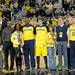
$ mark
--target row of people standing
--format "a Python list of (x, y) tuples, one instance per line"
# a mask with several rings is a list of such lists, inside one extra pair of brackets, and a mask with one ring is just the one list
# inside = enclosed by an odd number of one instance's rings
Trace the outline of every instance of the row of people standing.
[[(14, 57), (16, 60), (16, 66), (18, 70), (18, 63), (20, 66), (20, 70), (22, 69), (22, 65), (21, 50), (20, 52), (21, 47), (23, 47), (24, 55), (25, 65), (26, 69), (30, 69), (30, 67), (33, 71), (35, 69), (36, 65), (37, 62), (37, 69), (40, 69), (40, 56), (43, 56), (44, 58), (45, 64), (45, 68), (48, 69), (48, 65), (49, 63), (49, 68), (53, 70), (57, 69), (56, 68), (56, 59), (55, 48), (56, 50), (55, 46), (55, 42), (57, 41), (58, 47), (58, 52), (59, 66), (59, 70), (62, 69), (62, 52), (64, 56), (64, 67), (67, 71), (68, 67), (68, 60), (67, 49), (68, 39), (69, 35), (71, 40), (72, 38), (75, 39), (72, 37), (75, 37), (73, 34), (72, 36), (72, 31), (74, 35), (74, 29), (72, 29), (74, 25), (69, 26), (69, 25), (64, 24), (63, 20), (61, 19), (59, 19), (60, 23), (55, 29), (56, 33), (56, 36), (57, 36), (55, 39), (55, 34), (54, 34), (55, 32), (52, 31), (51, 27), (47, 27), (45, 24), (44, 26), (41, 20), (38, 21), (39, 23), (40, 24), (35, 27), (34, 26), (29, 24), (29, 20), (26, 20), (25, 24), (26, 25), (22, 27), (22, 32), (21, 29), (20, 24), (14, 25), (16, 26), (15, 31), (14, 30), (12, 34), (12, 29), (10, 28), (11, 24), (11, 22), (8, 22), (7, 26), (8, 27), (4, 29), (2, 33), (2, 40), (4, 48), (5, 62), (5, 69), (8, 69), (9, 68), (8, 65), (8, 58), (9, 48), (10, 50), (11, 60), (11, 64), (10, 68), (12, 71), (14, 64)], [(73, 55), (70, 55), (70, 59), (72, 60), (71, 62), (71, 67), (73, 67), (75, 66), (72, 66), (74, 61), (72, 59), (74, 58), (72, 57)], [(68, 34), (67, 36), (68, 29), (70, 29), (71, 27), (71, 30), (68, 37)], [(73, 48), (74, 44), (72, 43), (73, 44), (71, 48), (71, 44), (70, 42), (70, 47), (73, 51), (74, 47)], [(19, 60), (18, 57), (18, 56), (20, 56)], [(36, 63), (35, 60), (35, 56), (36, 58)], [(47, 60), (47, 56), (49, 56), (48, 58)], [(72, 54), (74, 52), (70, 53)]]
[[(31, 66), (31, 69), (35, 69), (36, 64), (35, 61), (35, 55), (37, 59), (37, 69), (41, 68), (40, 67), (40, 56), (43, 56), (44, 58), (46, 68), (48, 69), (47, 56), (48, 51), (47, 53), (46, 39), (47, 41), (46, 36), (48, 31), (49, 33), (49, 31), (48, 27), (42, 24), (42, 23), (34, 28), (32, 25), (29, 25), (29, 20), (26, 20), (25, 25), (22, 29), (22, 32), (21, 29), (20, 24), (16, 24), (15, 27), (15, 29), (12, 33), (12, 30), (10, 26), (11, 26), (11, 22), (8, 22), (7, 27), (3, 30), (2, 35), (2, 40), (4, 48), (5, 64), (5, 69), (7, 70), (9, 69), (8, 62), (8, 55), (10, 51), (11, 60), (10, 58), (11, 62), (10, 69), (13, 70), (14, 68), (13, 69), (14, 65), (14, 59), (16, 59), (16, 66), (18, 70), (18, 64), (20, 65), (20, 71), (22, 68), (22, 61), (21, 56), (21, 52), (20, 50), (22, 46), (24, 52), (24, 56), (25, 64), (26, 69), (30, 69)], [(20, 56), (19, 61), (20, 62), (18, 62), (17, 57)], [(42, 20), (39, 20), (39, 24), (40, 22)]]
[[(58, 59), (59, 65), (58, 63), (59, 70), (62, 70), (63, 66), (62, 68), (62, 55), (64, 55), (64, 69), (67, 70), (74, 70), (75, 68), (75, 64), (74, 66), (75, 60), (75, 56), (74, 52), (75, 54), (74, 50), (75, 46), (74, 48), (75, 37), (74, 33), (75, 35), (75, 18), (71, 18), (70, 21), (70, 23), (64, 23), (63, 19), (59, 19), (59, 23), (57, 27), (56, 25), (56, 29), (57, 41), (56, 39), (58, 47), (57, 50), (58, 48)], [(70, 49), (69, 51), (67, 50)], [(68, 52), (69, 52), (69, 53), (68, 54)], [(68, 63), (69, 63), (69, 64), (68, 65)]]

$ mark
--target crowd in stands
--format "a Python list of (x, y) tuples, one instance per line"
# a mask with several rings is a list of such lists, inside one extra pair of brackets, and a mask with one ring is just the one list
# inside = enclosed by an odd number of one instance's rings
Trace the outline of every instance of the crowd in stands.
[(22, 10), (23, 12), (24, 10), (25, 16), (30, 17), (37, 16), (35, 17), (41, 16), (50, 17), (50, 18), (54, 16), (59, 16), (59, 15), (63, 16), (68, 15), (74, 16), (75, 14), (75, 9), (74, 5), (70, 3), (68, 6), (66, 2), (66, 6), (65, 3), (61, 5), (64, 7), (60, 8), (61, 7), (57, 8), (55, 5), (55, 1), (54, 0), (49, 2), (50, 1), (42, 2), (41, 4), (37, 3), (33, 4), (34, 3), (25, 3), (25, 1), (23, 0), (2, 0), (0, 3), (0, 16), (2, 17), (6, 17), (6, 19), (11, 20), (11, 17), (17, 15), (18, 17), (17, 13)]
[(72, 15), (73, 16), (75, 12), (75, 7), (70, 4), (69, 3), (69, 7), (68, 4), (66, 7), (65, 3), (62, 8), (59, 7), (58, 9), (54, 4), (56, 3), (48, 2), (43, 2), (45, 3), (37, 4), (34, 6), (30, 4), (25, 4), (25, 7), (23, 9), (25, 12), (26, 10), (27, 16), (32, 17), (34, 14), (36, 17), (40, 15), (40, 16), (44, 16), (48, 17), (61, 15), (64, 16), (68, 14)]

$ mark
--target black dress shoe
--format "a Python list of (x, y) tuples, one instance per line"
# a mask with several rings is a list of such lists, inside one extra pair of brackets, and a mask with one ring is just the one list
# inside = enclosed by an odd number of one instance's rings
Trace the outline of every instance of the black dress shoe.
[(69, 68), (69, 71), (75, 71), (75, 68)]
[(10, 67), (10, 70), (14, 70), (14, 68), (12, 67)]
[(58, 68), (58, 71), (62, 71), (62, 68)]
[(23, 72), (23, 69), (20, 69), (20, 72)]
[(50, 71), (56, 71), (56, 69), (50, 69)]
[(36, 67), (31, 67), (31, 71), (32, 69), (34, 72), (35, 68)]
[(68, 68), (64, 68), (65, 71), (69, 71), (69, 69)]
[(29, 71), (30, 69), (31, 68), (27, 67), (26, 66), (25, 71)]
[(40, 70), (40, 67), (37, 67), (37, 70)]
[(5, 70), (8, 70), (8, 67), (4, 67)]

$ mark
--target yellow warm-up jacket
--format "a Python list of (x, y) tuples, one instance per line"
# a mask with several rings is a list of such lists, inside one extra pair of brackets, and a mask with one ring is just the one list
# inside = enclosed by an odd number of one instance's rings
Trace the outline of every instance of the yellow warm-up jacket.
[(54, 35), (53, 35), (49, 32), (48, 32), (46, 37), (46, 41), (47, 47), (54, 47), (55, 39), (56, 39)]
[(69, 40), (71, 41), (75, 41), (75, 23), (73, 26), (72, 24), (69, 28)]
[(21, 31), (19, 32), (16, 31), (12, 33), (11, 38), (11, 42), (13, 43), (13, 47), (23, 46), (24, 42), (23, 41), (23, 35)]

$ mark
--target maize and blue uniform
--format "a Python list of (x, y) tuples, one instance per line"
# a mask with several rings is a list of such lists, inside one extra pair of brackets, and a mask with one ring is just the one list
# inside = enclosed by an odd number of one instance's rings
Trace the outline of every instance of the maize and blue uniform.
[(43, 56), (44, 58), (45, 63), (45, 67), (48, 68), (47, 61), (47, 53), (48, 55), (47, 51), (46, 38), (46, 36), (48, 31), (48, 27), (43, 25), (44, 26), (38, 26), (35, 28), (36, 32), (36, 37), (35, 50), (35, 56), (37, 56), (37, 69), (41, 68), (40, 67), (39, 63), (40, 65), (40, 56)]
[[(35, 53), (35, 49), (34, 51), (35, 47), (34, 49), (35, 43), (34, 34), (34, 30), (35, 31), (33, 26), (28, 24), (24, 26), (23, 29), (23, 33), (24, 47), (24, 52), (25, 64), (27, 69), (30, 69), (30, 61), (31, 63), (31, 67), (34, 68), (35, 66), (35, 57), (34, 59)], [(29, 57), (30, 54), (30, 59)]]
[(47, 50), (46, 39), (47, 31), (47, 27), (45, 26), (37, 26), (36, 29), (36, 37), (35, 50), (35, 55), (38, 56), (47, 56)]
[(75, 68), (75, 25), (71, 25), (69, 28), (69, 37), (70, 49), (70, 68)]

